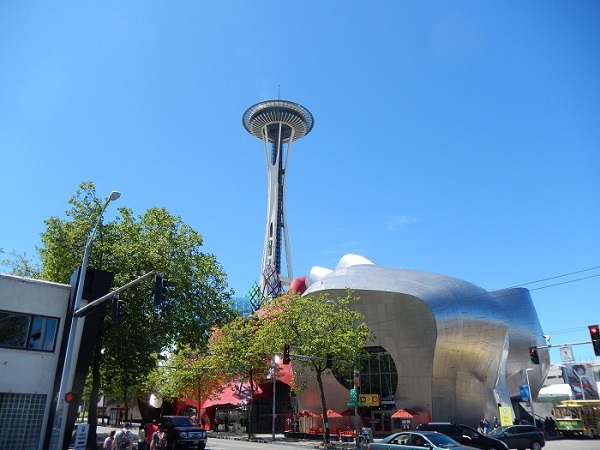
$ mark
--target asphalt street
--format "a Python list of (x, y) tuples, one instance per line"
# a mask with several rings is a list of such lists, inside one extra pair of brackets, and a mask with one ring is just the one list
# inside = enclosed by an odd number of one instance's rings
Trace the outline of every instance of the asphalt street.
[[(300, 449), (322, 449), (321, 441), (299, 440), (293, 440), (287, 439), (282, 435), (276, 435), (274, 442), (271, 435), (257, 435), (253, 442), (249, 442), (244, 435), (234, 435), (223, 433), (219, 433), (209, 432), (208, 442), (206, 450), (238, 450), (245, 449), (250, 450), (254, 449), (267, 448), (270, 450), (282, 450), (296, 447)], [(544, 450), (600, 450), (600, 439), (555, 439), (547, 441)], [(103, 441), (107, 437), (110, 430), (118, 430), (119, 428), (99, 425), (97, 428), (97, 438), (98, 450), (101, 450)], [(351, 443), (345, 443), (344, 445), (338, 444), (334, 448), (346, 450), (351, 450), (357, 447)], [(134, 426), (132, 430), (137, 437), (138, 428)], [(365, 449), (364, 445), (361, 450)]]

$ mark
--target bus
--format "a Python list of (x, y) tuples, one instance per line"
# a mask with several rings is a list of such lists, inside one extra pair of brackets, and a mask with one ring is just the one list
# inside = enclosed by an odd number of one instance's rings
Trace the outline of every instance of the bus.
[(600, 400), (565, 400), (553, 407), (553, 415), (557, 430), (565, 437), (584, 436), (595, 437), (600, 435)]

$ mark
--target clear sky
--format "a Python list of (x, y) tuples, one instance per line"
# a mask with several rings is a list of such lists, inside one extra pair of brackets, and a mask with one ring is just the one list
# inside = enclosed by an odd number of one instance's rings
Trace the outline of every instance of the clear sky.
[[(358, 253), (381, 265), (427, 271), (458, 277), (490, 290), (550, 279), (528, 285), (543, 328), (554, 344), (589, 340), (587, 325), (600, 322), (600, 3), (596, 1), (261, 1), (188, 1), (169, 2), (111, 1), (0, 2), (0, 248), (34, 256), (46, 218), (63, 215), (80, 182), (92, 180), (101, 196), (118, 189), (123, 195), (104, 216), (109, 221), (121, 204), (140, 214), (152, 206), (165, 207), (205, 236), (205, 251), (215, 253), (238, 297), (259, 279), (267, 201), (267, 177), (262, 144), (243, 129), (241, 116), (251, 104), (279, 97), (304, 105), (315, 117), (314, 131), (293, 145), (286, 181), (288, 229), (295, 277), (308, 273), (313, 266), (333, 268), (345, 253)], [(593, 359), (591, 344), (572, 347), (577, 360)], [(558, 351), (552, 350), (552, 362), (559, 363)]]

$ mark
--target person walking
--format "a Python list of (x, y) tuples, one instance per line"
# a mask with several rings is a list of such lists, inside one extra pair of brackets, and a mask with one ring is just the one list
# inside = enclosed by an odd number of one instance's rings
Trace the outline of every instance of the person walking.
[(147, 426), (146, 431), (146, 436), (147, 448), (151, 448), (150, 447), (152, 443), (152, 438), (155, 432), (159, 431), (159, 427), (157, 423), (157, 420), (152, 420), (152, 422)]
[(113, 442), (115, 438), (115, 434), (116, 432), (115, 430), (111, 430), (109, 434), (104, 441), (103, 446), (103, 450), (111, 450), (112, 448)]
[(138, 450), (146, 450), (147, 446), (146, 431), (146, 425), (143, 421), (139, 426), (138, 435)]
[(167, 439), (167, 435), (164, 429), (162, 427), (152, 435), (152, 442), (150, 446), (150, 450), (166, 449), (168, 444)]
[(484, 418), (483, 421), (483, 432), (484, 434), (488, 434), (490, 430), (490, 423), (487, 418)]
[(115, 434), (115, 438), (112, 444), (112, 450), (133, 450), (133, 442), (134, 440), (133, 435), (130, 430), (132, 423), (126, 422), (123, 428)]

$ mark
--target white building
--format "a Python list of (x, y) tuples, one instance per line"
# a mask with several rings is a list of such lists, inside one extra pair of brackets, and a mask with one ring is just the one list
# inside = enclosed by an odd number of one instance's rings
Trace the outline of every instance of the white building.
[[(47, 448), (52, 434), (58, 436), (59, 448), (67, 448), (77, 411), (77, 401), (65, 406), (57, 427), (53, 421), (57, 408), (57, 398), (65, 356), (65, 348), (70, 326), (65, 329), (65, 324), (70, 323), (72, 304), (71, 298), (72, 286), (68, 285), (8, 275), (0, 273), (0, 450), (43, 450)], [(104, 315), (104, 308), (98, 307), (82, 318), (73, 342), (74, 357), (67, 373), (69, 390), (76, 393), (81, 393), (88, 369), (99, 324)], [(86, 303), (107, 293), (112, 281), (112, 274), (89, 269), (83, 293)], [(72, 283), (75, 284), (78, 269), (73, 276)]]
[(61, 342), (72, 286), (0, 274), (0, 448), (7, 450), (17, 450), (42, 449), (55, 386), (55, 376), (57, 372)]

